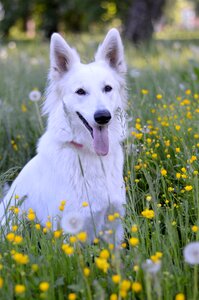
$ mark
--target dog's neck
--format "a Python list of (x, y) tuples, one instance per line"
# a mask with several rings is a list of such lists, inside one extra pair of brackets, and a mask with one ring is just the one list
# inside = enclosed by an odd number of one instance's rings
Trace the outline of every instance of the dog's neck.
[(77, 148), (82, 148), (83, 146), (83, 145), (78, 143), (74, 141), (72, 141), (69, 143), (73, 145)]

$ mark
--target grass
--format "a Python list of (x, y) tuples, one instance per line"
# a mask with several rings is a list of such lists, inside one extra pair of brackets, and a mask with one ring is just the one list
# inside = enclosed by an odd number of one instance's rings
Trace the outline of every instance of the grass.
[[(50, 228), (51, 224), (47, 223), (45, 229), (36, 224), (34, 213), (30, 211), (27, 216), (28, 220), (17, 220), (18, 208), (13, 209), (12, 227), (2, 228), (1, 233), (0, 262), (0, 299), (6, 299), (112, 299), (167, 299), (198, 299), (198, 266), (188, 264), (183, 257), (183, 250), (186, 245), (199, 239), (199, 188), (198, 184), (199, 136), (198, 128), (199, 116), (199, 66), (198, 62), (199, 50), (197, 40), (181, 42), (169, 41), (157, 41), (147, 48), (135, 49), (127, 43), (126, 51), (129, 68), (128, 82), (129, 96), (128, 108), (129, 124), (129, 135), (125, 143), (126, 160), (124, 171), (128, 201), (124, 223), (125, 231), (125, 240), (120, 249), (114, 249), (113, 245), (96, 240), (93, 245), (87, 245), (84, 241), (84, 234), (70, 238)], [(44, 91), (48, 67), (48, 45), (37, 42), (19, 42), (6, 44), (0, 48), (0, 171), (0, 180), (1, 186), (12, 180), (27, 161), (34, 156), (36, 142), (41, 134), (41, 129), (37, 106), (28, 99), (29, 92), (35, 88)], [(86, 36), (69, 38), (82, 54), (84, 61), (91, 57), (97, 43)], [(150, 267), (145, 262), (150, 259)], [(112, 220), (118, 216), (111, 216)]]

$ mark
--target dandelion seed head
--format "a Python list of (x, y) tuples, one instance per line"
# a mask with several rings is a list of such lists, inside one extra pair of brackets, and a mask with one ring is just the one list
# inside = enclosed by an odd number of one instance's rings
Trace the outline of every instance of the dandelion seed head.
[(76, 234), (82, 230), (84, 223), (84, 221), (81, 215), (77, 213), (72, 213), (70, 214), (64, 215), (61, 222), (63, 230), (68, 233), (72, 234)]
[(41, 92), (37, 90), (32, 90), (29, 94), (29, 99), (34, 102), (38, 102), (41, 98)]
[(199, 264), (199, 242), (192, 242), (187, 245), (186, 246), (183, 251), (184, 258), (186, 262), (193, 265), (198, 264)]

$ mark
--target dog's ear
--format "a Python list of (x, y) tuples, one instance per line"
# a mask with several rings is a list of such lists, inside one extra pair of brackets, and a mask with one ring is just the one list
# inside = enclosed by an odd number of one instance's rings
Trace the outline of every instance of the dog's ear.
[(117, 29), (113, 28), (108, 33), (105, 38), (103, 42), (99, 47), (95, 56), (95, 60), (97, 61), (104, 60), (114, 69), (121, 74), (125, 74), (126, 72), (126, 63), (125, 65), (123, 46), (120, 35)]
[(50, 56), (51, 70), (51, 74), (55, 76), (61, 76), (71, 68), (72, 64), (76, 62), (80, 62), (80, 60), (79, 56), (75, 50), (71, 48), (70, 47), (62, 37), (58, 33), (54, 33), (51, 38), (50, 49)]

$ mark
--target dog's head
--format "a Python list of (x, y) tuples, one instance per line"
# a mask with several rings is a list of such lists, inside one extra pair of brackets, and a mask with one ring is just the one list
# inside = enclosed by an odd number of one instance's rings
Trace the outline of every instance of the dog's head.
[[(112, 139), (110, 136), (114, 135), (116, 139), (121, 139), (121, 116), (119, 116), (125, 105), (126, 96), (125, 87), (125, 77), (126, 67), (124, 59), (123, 48), (122, 42), (119, 33), (116, 29), (111, 29), (108, 33), (103, 42), (99, 47), (95, 56), (95, 61), (88, 64), (82, 64), (76, 51), (70, 47), (62, 37), (58, 33), (53, 34), (51, 39), (50, 54), (51, 67), (49, 75), (50, 83), (47, 99), (43, 111), (49, 114), (49, 119), (48, 130), (54, 130), (56, 135), (62, 129), (61, 139), (66, 142), (73, 142), (73, 144), (82, 145), (97, 153), (99, 155), (106, 155), (109, 150), (109, 146)], [(111, 133), (115, 130), (115, 134)]]

